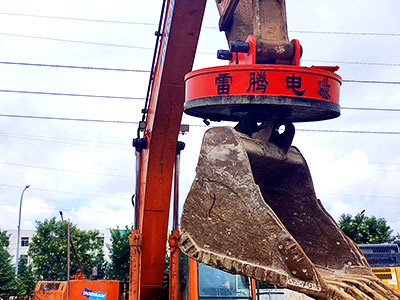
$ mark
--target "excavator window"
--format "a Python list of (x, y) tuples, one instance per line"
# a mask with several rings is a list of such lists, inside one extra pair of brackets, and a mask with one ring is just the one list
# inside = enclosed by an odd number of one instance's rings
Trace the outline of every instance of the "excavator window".
[(250, 286), (248, 278), (244, 276), (238, 275), (234, 275), (206, 265), (199, 263), (198, 268), (199, 290), (199, 299), (209, 300), (222, 299), (252, 299), (250, 292)]
[(188, 256), (187, 256), (181, 252), (179, 254), (179, 292), (183, 293), (184, 297), (183, 299), (187, 299), (188, 297), (189, 290), (188, 289), (189, 287), (188, 283), (189, 275)]

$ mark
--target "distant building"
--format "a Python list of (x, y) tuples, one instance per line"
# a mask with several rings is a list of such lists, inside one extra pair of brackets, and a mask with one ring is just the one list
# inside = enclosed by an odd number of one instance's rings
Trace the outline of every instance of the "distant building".
[[(19, 249), (20, 257), (26, 254), (29, 262), (28, 252), (29, 244), (32, 240), (32, 238), (35, 234), (37, 230), (21, 230), (20, 251)], [(6, 230), (8, 235), (10, 236), (10, 244), (8, 248), (9, 252), (13, 258), (13, 262), (15, 265), (16, 260), (17, 244), (17, 240), (18, 236), (16, 228), (15, 230)], [(104, 241), (104, 245), (103, 248), (105, 257), (108, 258), (109, 254), (107, 245), (111, 244), (111, 235), (109, 229), (105, 230), (99, 230), (100, 234)]]
[[(21, 257), (22, 255), (28, 256), (28, 248), (33, 236), (34, 236), (35, 232), (35, 230), (21, 230), (21, 238), (19, 252)], [(9, 238), (10, 243), (8, 249), (9, 252), (13, 258), (13, 260), (14, 264), (16, 260), (17, 244), (17, 231), (16, 229), (14, 230), (6, 230), (8, 235), (10, 235), (10, 240)]]

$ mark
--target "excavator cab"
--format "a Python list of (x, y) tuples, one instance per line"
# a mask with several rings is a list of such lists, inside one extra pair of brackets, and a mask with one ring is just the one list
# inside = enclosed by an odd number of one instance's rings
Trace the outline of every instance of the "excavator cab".
[(180, 258), (180, 291), (183, 300), (222, 300), (226, 299), (233, 300), (237, 300), (241, 299), (252, 300), (256, 300), (255, 289), (255, 281), (245, 276), (237, 274), (232, 274), (210, 266), (200, 263), (193, 259), (181, 253)]
[(215, 299), (219, 297), (223, 298), (238, 299), (251, 299), (250, 284), (248, 278), (242, 275), (228, 273), (201, 263), (199, 263), (198, 266), (199, 294), (199, 299)]

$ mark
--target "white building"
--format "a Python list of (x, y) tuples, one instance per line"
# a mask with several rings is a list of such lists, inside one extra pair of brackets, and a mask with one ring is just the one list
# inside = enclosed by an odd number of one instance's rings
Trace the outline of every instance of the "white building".
[[(28, 255), (28, 250), (29, 244), (31, 240), (35, 233), (35, 230), (21, 230), (21, 238), (19, 252), (20, 256), (24, 255)], [(8, 235), (10, 235), (10, 240), (9, 238), (10, 243), (8, 249), (9, 252), (13, 258), (14, 265), (16, 261), (17, 243), (17, 231), (16, 229), (14, 230), (6, 230)]]
[[(28, 255), (29, 243), (31, 242), (32, 238), (35, 234), (36, 230), (21, 230), (21, 234), (20, 247), (19, 251), (20, 257), (23, 255)], [(16, 264), (17, 242), (18, 237), (17, 233), (17, 229), (12, 230), (6, 230), (8, 235), (11, 237), (9, 239), (10, 243), (8, 249), (9, 253), (13, 258), (13, 263)], [(104, 248), (103, 248), (106, 259), (109, 253), (107, 245), (111, 245), (111, 235), (109, 229), (105, 230), (99, 230), (100, 236), (104, 238)]]

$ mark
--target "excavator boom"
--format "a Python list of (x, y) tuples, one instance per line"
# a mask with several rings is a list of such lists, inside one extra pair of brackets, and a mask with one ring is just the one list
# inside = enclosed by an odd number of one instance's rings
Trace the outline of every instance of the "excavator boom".
[(139, 132), (143, 134), (133, 141), (138, 157), (137, 161), (138, 169), (135, 199), (135, 228), (131, 235), (130, 284), (129, 299), (158, 299), (162, 291), (169, 212), (174, 163), (176, 154), (177, 142), (183, 110), (185, 88), (183, 80), (184, 75), (192, 69), (196, 49), (205, 7), (206, 0), (187, 1), (183, 0), (170, 0), (165, 2), (165, 11), (161, 31), (155, 33), (161, 37), (154, 68), (151, 75), (152, 79), (151, 93), (148, 105), (144, 110), (146, 117), (141, 123)]

